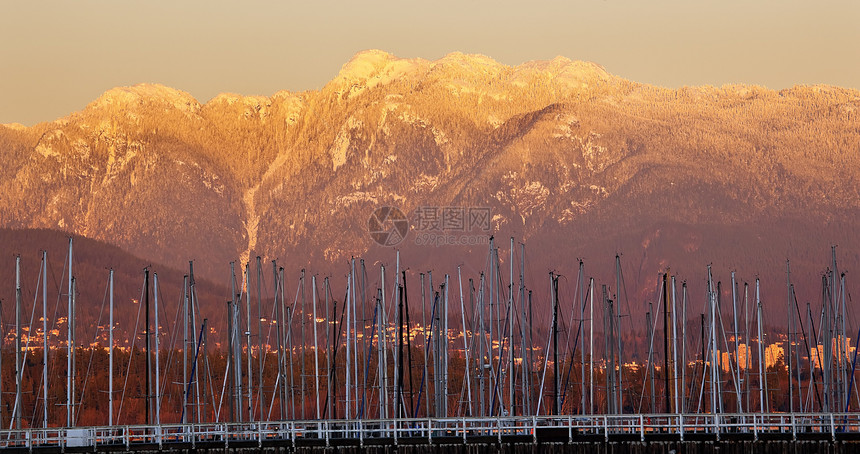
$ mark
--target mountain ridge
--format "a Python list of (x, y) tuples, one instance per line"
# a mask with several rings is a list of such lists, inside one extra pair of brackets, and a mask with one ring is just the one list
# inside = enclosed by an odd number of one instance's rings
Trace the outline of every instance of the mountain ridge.
[[(793, 252), (808, 257), (811, 246), (802, 244), (804, 235), (820, 234), (843, 246), (855, 245), (842, 229), (860, 224), (860, 125), (860, 91), (828, 86), (798, 86), (779, 91), (748, 85), (684, 87), (675, 90), (636, 83), (611, 74), (597, 64), (558, 58), (507, 66), (482, 56), (453, 53), (437, 60), (401, 59), (381, 50), (357, 53), (322, 89), (297, 93), (282, 91), (268, 97), (219, 94), (203, 104), (183, 91), (151, 83), (109, 90), (80, 112), (27, 129), (0, 129), (0, 208), (5, 212), (0, 227), (61, 228), (125, 247), (129, 252), (165, 263), (184, 263), (190, 255), (200, 259), (200, 274), (222, 279), (228, 262), (262, 255), (329, 270), (353, 256), (391, 256), (372, 242), (365, 223), (376, 206), (397, 206), (414, 218), (418, 207), (487, 207), (493, 215), (491, 233), (534, 243), (543, 268), (572, 266), (577, 254), (589, 251), (588, 241), (630, 246), (641, 228), (685, 224), (691, 233), (723, 224), (728, 231), (750, 225), (771, 228), (781, 220), (816, 219), (823, 227), (798, 226), (795, 250), (780, 251), (780, 262)], [(478, 247), (447, 247), (448, 255), (416, 246), (411, 236), (401, 247), (425, 267), (451, 262), (451, 255), (482, 255)], [(665, 263), (692, 261), (677, 251)], [(739, 258), (768, 251), (736, 250)], [(570, 251), (552, 264), (556, 248)], [(695, 250), (701, 258), (719, 251)]]

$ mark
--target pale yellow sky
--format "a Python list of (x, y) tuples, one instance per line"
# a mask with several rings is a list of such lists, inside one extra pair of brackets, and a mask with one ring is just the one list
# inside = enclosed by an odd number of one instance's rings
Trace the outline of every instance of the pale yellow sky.
[(823, 1), (664, 1), (560, 1), (526, 2), (471, 0), (425, 2), (368, 0), (344, 2), (324, 1), (282, 2), (244, 1), (11, 1), (0, 4), (0, 123), (18, 122), (30, 125), (76, 112), (109, 88), (143, 82), (160, 83), (190, 92), (203, 103), (219, 92), (268, 95), (282, 89), (300, 91), (319, 88), (333, 77), (355, 52), (376, 47), (402, 57), (435, 59), (453, 51), (484, 54), (510, 66), (534, 59), (549, 59), (558, 55), (600, 63), (610, 72), (632, 80), (671, 87), (706, 84), (751, 83), (778, 89), (798, 84), (822, 83), (860, 89), (860, 0)]

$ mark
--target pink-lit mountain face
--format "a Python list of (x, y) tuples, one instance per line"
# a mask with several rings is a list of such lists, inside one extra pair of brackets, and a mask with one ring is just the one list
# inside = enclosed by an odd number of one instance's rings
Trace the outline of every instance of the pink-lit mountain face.
[[(614, 286), (614, 255), (621, 252), (627, 289), (631, 297), (654, 298), (658, 272), (670, 268), (702, 295), (706, 264), (712, 263), (718, 278), (725, 280), (733, 269), (746, 281), (761, 276), (771, 299), (785, 300), (785, 259), (791, 259), (800, 297), (816, 299), (821, 272), (829, 263), (830, 245), (837, 245), (842, 268), (852, 270), (860, 261), (860, 91), (827, 86), (800, 86), (778, 92), (755, 86), (687, 87), (673, 90), (636, 83), (610, 74), (598, 65), (559, 58), (509, 67), (482, 56), (454, 53), (436, 61), (400, 59), (378, 50), (358, 53), (322, 90), (255, 98), (223, 93), (203, 105), (186, 93), (156, 84), (111, 89), (80, 112), (30, 128), (0, 126), (0, 227), (60, 229), (116, 245), (139, 257), (181, 268), (192, 258), (202, 276), (227, 283), (228, 262), (261, 255), (291, 270), (307, 268), (342, 276), (352, 255), (393, 264), (394, 247), (379, 245), (368, 231), (368, 220), (378, 206), (397, 206), (411, 224), (399, 247), (406, 267), (454, 274), (460, 263), (472, 278), (485, 266), (488, 235), (496, 235), (505, 267), (509, 237), (526, 242), (527, 274), (533, 287), (546, 288), (550, 269), (575, 277), (578, 257), (585, 259), (587, 272)], [(440, 225), (427, 215), (443, 212), (488, 215), (488, 223)], [(463, 237), (472, 245), (436, 244), (440, 235)]]

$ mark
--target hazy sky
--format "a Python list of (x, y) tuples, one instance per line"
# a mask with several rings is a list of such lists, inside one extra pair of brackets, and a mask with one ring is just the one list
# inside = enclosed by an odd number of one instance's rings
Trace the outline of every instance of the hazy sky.
[(824, 83), (860, 89), (860, 1), (734, 1), (689, 1), (635, 0), (517, 2), (472, 0), (423, 2), (409, 1), (304, 1), (300, 2), (150, 1), (52, 1), (11, 1), (0, 3), (0, 123), (20, 122), (28, 125), (61, 117), (81, 108), (111, 87), (146, 82), (155, 82), (188, 91), (203, 103), (220, 92), (269, 95), (283, 89), (298, 91), (321, 88), (355, 52), (370, 48), (383, 49), (401, 57), (436, 59), (452, 51), (485, 54), (507, 65), (560, 56), (600, 63), (610, 72), (632, 80), (671, 87), (706, 84), (751, 83), (779, 89), (800, 83)]

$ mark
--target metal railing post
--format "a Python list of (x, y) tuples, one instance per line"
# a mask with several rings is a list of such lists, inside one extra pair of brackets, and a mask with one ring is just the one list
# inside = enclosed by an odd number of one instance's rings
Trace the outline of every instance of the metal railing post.
[(639, 418), (639, 419), (640, 441), (644, 442), (645, 438), (644, 427), (644, 416), (640, 413)]
[(608, 418), (605, 414), (603, 417), (603, 426), (605, 438), (605, 442), (606, 440), (608, 443), (609, 438), (608, 427)]
[(323, 423), (325, 435), (326, 448), (330, 446), (330, 428), (329, 423), (330, 422), (326, 421)]
[(758, 425), (756, 419), (757, 419), (756, 414), (752, 414), (753, 420), (754, 439), (756, 441), (758, 441)]
[(573, 439), (572, 420), (572, 416), (568, 414), (568, 443), (572, 443)]
[(718, 414), (714, 414), (714, 430), (717, 442), (718, 441), (720, 440), (720, 432), (719, 427), (720, 421), (720, 415)]
[(796, 418), (794, 413), (792, 413), (791, 416), (792, 439), (795, 442), (797, 438), (796, 422)]
[(833, 412), (829, 414), (830, 421), (831, 435), (832, 441), (835, 441), (835, 425)]
[(532, 415), (532, 435), (533, 443), (537, 444), (536, 427), (536, 416)]

